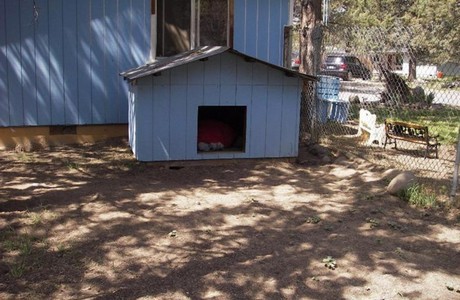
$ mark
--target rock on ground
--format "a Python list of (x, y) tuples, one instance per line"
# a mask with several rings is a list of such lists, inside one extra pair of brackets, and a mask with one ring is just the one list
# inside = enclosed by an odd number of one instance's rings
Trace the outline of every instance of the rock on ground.
[(408, 188), (416, 182), (416, 178), (414, 174), (412, 172), (406, 171), (405, 171), (393, 178), (387, 187), (387, 192), (392, 195), (396, 195), (401, 191)]

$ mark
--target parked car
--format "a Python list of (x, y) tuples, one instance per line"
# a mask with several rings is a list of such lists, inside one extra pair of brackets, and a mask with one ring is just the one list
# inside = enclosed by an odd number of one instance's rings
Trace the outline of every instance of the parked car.
[(355, 56), (348, 54), (329, 54), (326, 58), (324, 62), (321, 66), (320, 74), (338, 77), (344, 80), (350, 80), (353, 78), (361, 78), (367, 80), (371, 78), (371, 73), (369, 69), (363, 65), (359, 59)]

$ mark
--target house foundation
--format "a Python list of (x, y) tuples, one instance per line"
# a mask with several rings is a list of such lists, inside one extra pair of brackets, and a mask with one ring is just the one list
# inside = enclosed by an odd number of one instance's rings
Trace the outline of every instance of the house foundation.
[(54, 146), (73, 144), (93, 143), (104, 140), (117, 137), (128, 137), (128, 124), (113, 124), (111, 125), (106, 125), (56, 126), (20, 127), (8, 127), (0, 128), (0, 150), (7, 150), (16, 149), (24, 151), (30, 151), (34, 149), (45, 149)]

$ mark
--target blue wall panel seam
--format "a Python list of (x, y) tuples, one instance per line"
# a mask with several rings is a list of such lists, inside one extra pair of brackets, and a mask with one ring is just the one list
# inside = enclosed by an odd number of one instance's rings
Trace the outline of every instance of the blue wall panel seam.
[(51, 59), (50, 54), (51, 56), (50, 45), (50, 18), (49, 14), (50, 10), (50, 4), (48, 0), (47, 2), (48, 16), (47, 21), (48, 25), (47, 28), (47, 35), (48, 37), (47, 42), (47, 46), (48, 54), (47, 52), (48, 64), (48, 85), (49, 97), (48, 101), (49, 107), (48, 106), (49, 114), (49, 119), (48, 121), (51, 126), (52, 122), (52, 105), (51, 84)]
[(167, 152), (168, 150), (167, 156), (167, 160), (170, 160), (170, 156), (171, 138), (171, 122), (172, 120), (171, 115), (172, 115), (171, 111), (172, 93), (172, 88), (173, 86), (172, 81), (173, 77), (172, 76), (172, 72), (168, 72), (170, 73), (170, 79), (169, 90), (168, 94), (169, 98), (167, 103), (168, 103), (168, 145)]
[[(265, 138), (264, 145), (265, 143), (264, 150), (264, 157), (268, 156), (267, 155), (267, 141), (270, 139), (267, 139), (267, 137), (268, 131), (267, 133), (269, 118), (268, 114), (269, 112), (269, 106), (268, 95), (269, 89), (269, 85), (268, 82), (266, 86), (265, 105), (266, 106), (265, 109), (266, 110), (265, 117), (265, 133), (264, 131)], [(269, 75), (268, 73), (267, 76)]]
[(76, 80), (77, 87), (76, 90), (76, 110), (77, 114), (76, 118), (77, 118), (76, 122), (79, 123), (81, 118), (80, 115), (80, 86), (79, 79), (80, 79), (78, 75), (79, 73), (79, 62), (78, 64), (79, 50), (78, 44), (79, 36), (79, 29), (78, 31), (79, 26), (78, 5), (77, 3), (76, 12), (76, 22), (75, 26), (76, 30), (77, 31), (75, 35), (76, 41), (76, 47), (75, 51), (76, 55), (76, 75), (77, 73)]
[(108, 95), (107, 90), (108, 84), (106, 58), (107, 60), (107, 49), (106, 45), (107, 41), (106, 10), (106, 1), (108, 0), (104, 0), (102, 3), (102, 7), (103, 11), (102, 12), (103, 22), (101, 22), (103, 29), (103, 72), (102, 77), (103, 87), (104, 101), (103, 105), (104, 109), (103, 116), (104, 116), (103, 121), (104, 123), (108, 123), (108, 107), (109, 109), (108, 100)]
[(155, 99), (154, 88), (154, 78), (152, 75), (150, 78), (151, 91), (150, 94), (151, 95), (151, 99), (147, 99), (152, 102), (151, 105), (151, 114), (152, 120), (150, 137), (151, 139), (151, 152), (150, 154), (152, 158), (153, 161), (155, 157), (155, 146), (154, 148), (155, 141), (154, 137), (155, 127), (154, 112), (155, 111), (154, 106)]
[(39, 120), (38, 97), (39, 97), (38, 92), (38, 88), (37, 61), (37, 49), (38, 45), (37, 40), (37, 25), (38, 19), (36, 20), (34, 19), (33, 33), (34, 45), (34, 65), (35, 73), (34, 71), (35, 76), (34, 81), (35, 79), (35, 87), (34, 85), (35, 93), (35, 101), (36, 109), (35, 113), (36, 117), (36, 125), (41, 125), (39, 124)]
[[(132, 15), (133, 9), (133, 0), (130, 0), (129, 3), (129, 36), (130, 44), (128, 45), (133, 45), (133, 13)], [(131, 57), (131, 58), (129, 62), (129, 66), (130, 68), (133, 67), (132, 62), (133, 64), (132, 58), (133, 54), (131, 50), (129, 53)], [(130, 49), (132, 48), (130, 47), (129, 47)]]
[(268, 20), (267, 29), (268, 33), (267, 50), (267, 61), (270, 61), (270, 38), (271, 34), (270, 33), (271, 15), (271, 1), (273, 0), (268, 0), (269, 4), (268, 5)]
[(3, 27), (5, 31), (5, 63), (6, 81), (5, 85), (7, 93), (6, 94), (7, 101), (8, 117), (8, 121), (6, 125), (9, 126), (11, 125), (11, 114), (10, 103), (10, 99), (8, 91), (9, 87), (9, 74), (7, 62), (8, 62), (8, 56), (7, 37), (7, 28), (6, 23), (7, 25), (6, 18), (6, 1), (8, 0), (5, 0), (3, 8), (5, 17), (4, 20), (4, 27)]
[(188, 91), (189, 73), (189, 68), (190, 64), (187, 65), (186, 76), (186, 80), (187, 86), (185, 87), (186, 95), (186, 103), (184, 103), (185, 107), (185, 126), (186, 132), (185, 137), (183, 143), (184, 141), (183, 147), (184, 145), (184, 157), (187, 157), (187, 135), (188, 129), (187, 131), (188, 117), (188, 107), (187, 103), (188, 99)]
[(283, 115), (284, 116), (283, 112), (284, 106), (285, 96), (285, 86), (283, 83), (282, 87), (282, 91), (281, 108), (281, 114), (280, 131), (279, 136), (280, 142), (278, 152), (281, 157), (282, 151), (282, 144), (283, 140), (282, 138), (283, 132), (282, 128), (284, 123)]
[(91, 27), (92, 13), (92, 0), (89, 0), (89, 23), (90, 21), (89, 28), (89, 45), (90, 53), (89, 62), (90, 82), (90, 117), (91, 123), (94, 123), (94, 119), (93, 108), (94, 108), (93, 103), (93, 68), (92, 64), (93, 58), (92, 60), (93, 54), (93, 45), (92, 47), (93, 41), (93, 32)]
[(185, 103), (184, 102), (185, 108), (185, 118), (186, 132), (184, 141), (184, 145), (185, 153), (184, 157), (187, 159), (189, 155), (188, 152), (187, 144), (189, 131), (187, 127), (189, 120), (188, 102), (190, 101), (189, 98), (189, 83), (188, 76), (189, 70), (188, 66), (190, 65), (187, 65), (187, 85), (185, 88), (186, 92)]
[(60, 67), (61, 73), (61, 75), (59, 79), (62, 85), (62, 93), (60, 96), (62, 97), (63, 107), (62, 106), (63, 114), (63, 122), (65, 124), (59, 124), (57, 125), (62, 125), (66, 124), (66, 109), (65, 84), (65, 80), (64, 78), (65, 74), (64, 65), (65, 67), (64, 60), (64, 16), (64, 5), (62, 1), (61, 3), (61, 32), (62, 36), (61, 43), (61, 50), (62, 66)]
[(219, 75), (218, 92), (219, 97), (218, 101), (219, 105), (222, 105), (222, 71), (222, 64), (223, 62), (222, 57), (223, 56), (219, 55), (219, 69), (218, 73)]
[(245, 0), (244, 15), (244, 42), (243, 46), (244, 52), (247, 52), (247, 21), (246, 23), (247, 17), (247, 1), (249, 0)]
[(64, 124), (67, 124), (66, 107), (66, 87), (65, 80), (66, 82), (65, 73), (66, 69), (65, 68), (65, 55), (64, 50), (65, 46), (64, 44), (65, 40), (64, 25), (64, 2), (60, 2), (62, 3), (62, 7), (61, 16), (62, 16), (61, 21), (62, 21), (61, 26), (62, 30), (61, 32), (62, 44), (63, 42), (62, 49), (62, 75), (63, 87), (62, 85), (63, 92), (62, 99), (64, 103), (63, 111), (64, 115)]
[[(133, 45), (133, 36), (134, 38), (133, 29), (133, 22), (134, 24), (133, 15), (133, 0), (130, 1), (129, 20), (130, 20), (129, 25), (129, 35), (130, 45)], [(130, 52), (131, 56), (133, 55), (132, 51)], [(130, 49), (132, 49), (131, 46)], [(132, 62), (133, 61), (129, 62), (132, 63)]]
[[(120, 88), (120, 81), (122, 80), (118, 74), (121, 71), (120, 68), (120, 53), (119, 40), (115, 38), (117, 47), (116, 48), (116, 59), (117, 75), (118, 75), (116, 89), (117, 109), (117, 120), (119, 123), (122, 119), (120, 106), (121, 106), (120, 100), (124, 97), (122, 95), (122, 91)], [(116, 0), (116, 26), (115, 30), (118, 37), (119, 29), (119, 21), (120, 7), (119, 0)]]
[[(117, 4), (116, 11), (116, 30), (117, 34), (121, 31), (119, 30), (120, 26), (120, 4), (119, 0), (116, 0), (116, 6)], [(120, 72), (121, 66), (120, 50), (118, 38), (117, 40), (117, 55), (116, 60), (117, 68), (117, 72)], [(121, 99), (122, 97), (122, 92), (120, 88), (120, 84), (122, 79), (119, 77), (117, 81), (117, 99)], [(122, 120), (121, 116), (121, 112), (119, 100), (117, 100), (117, 109), (118, 121)]]
[(51, 53), (50, 49), (51, 45), (50, 32), (51, 25), (50, 10), (50, 5), (49, 1), (47, 1), (48, 15), (47, 22), (48, 24), (47, 29), (47, 33), (48, 37), (47, 42), (48, 43), (47, 48), (48, 53), (47, 54), (49, 64), (48, 65), (48, 72), (49, 76), (48, 77), (48, 87), (47, 87), (49, 91), (49, 108), (48, 106), (49, 112), (49, 118), (48, 122), (51, 124), (49, 125), (53, 124), (52, 104), (52, 100), (51, 81), (52, 83), (51, 74)]
[(33, 33), (34, 45), (34, 71), (35, 79), (34, 77), (35, 83), (34, 87), (35, 91), (35, 115), (36, 121), (35, 119), (36, 125), (39, 125), (39, 120), (38, 113), (39, 115), (38, 105), (38, 101), (37, 74), (37, 52), (36, 25), (37, 20), (34, 19)]
[(21, 87), (21, 92), (22, 112), (22, 123), (25, 124), (25, 116), (24, 97), (24, 93), (23, 70), (24, 72), (23, 63), (22, 50), (23, 46), (22, 43), (21, 24), (22, 20), (21, 15), (21, 3), (20, 1), (18, 6), (19, 10), (18, 14), (19, 20), (19, 27), (20, 25), (19, 32), (19, 44), (20, 50), (19, 48), (20, 64), (21, 71), (20, 72), (21, 76), (20, 81), (22, 86)]
[(255, 34), (256, 44), (255, 43), (256, 50), (255, 48), (256, 57), (258, 57), (258, 53), (259, 35), (259, 4), (259, 0), (257, 0), (256, 5), (256, 23)]
[(282, 17), (283, 0), (280, 0), (280, 14), (279, 24), (278, 28), (283, 28), (281, 36), (281, 38), (283, 42), (278, 44), (280, 56), (279, 54), (278, 56), (278, 65), (283, 65), (284, 50), (283, 46), (284, 42), (284, 30), (283, 26)]

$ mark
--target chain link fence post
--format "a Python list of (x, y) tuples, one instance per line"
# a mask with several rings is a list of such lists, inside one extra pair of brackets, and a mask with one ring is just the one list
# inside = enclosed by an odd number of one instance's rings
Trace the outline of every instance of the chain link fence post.
[(451, 204), (455, 204), (455, 198), (458, 186), (459, 178), (460, 158), (460, 126), (459, 128), (458, 139), (458, 143), (456, 153), (456, 158), (455, 162), (453, 178), (451, 194), (450, 196), (451, 198)]

